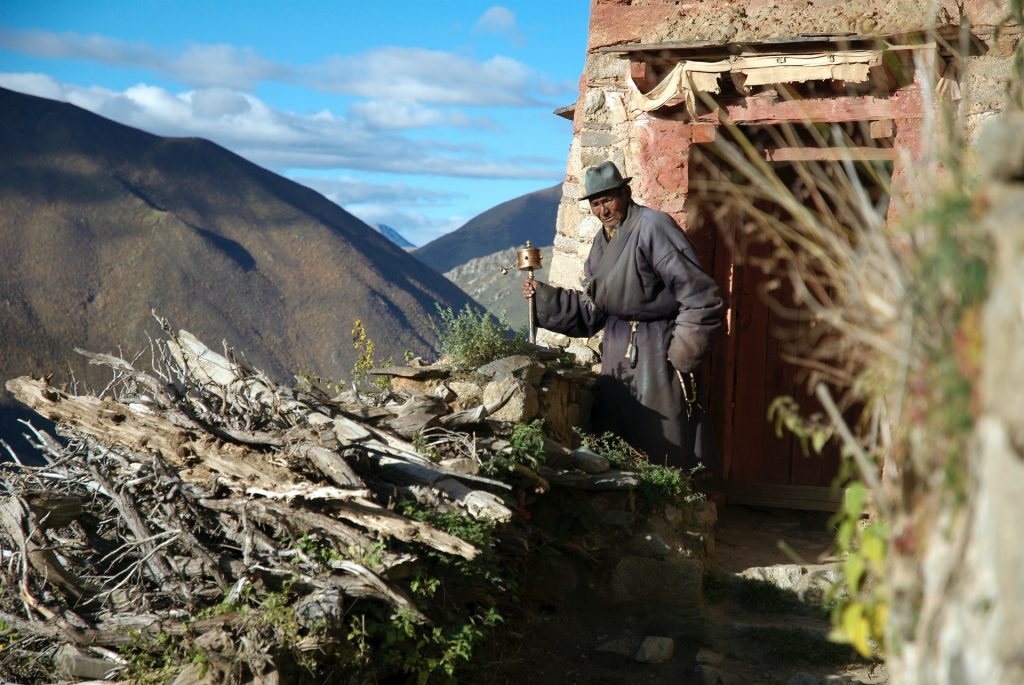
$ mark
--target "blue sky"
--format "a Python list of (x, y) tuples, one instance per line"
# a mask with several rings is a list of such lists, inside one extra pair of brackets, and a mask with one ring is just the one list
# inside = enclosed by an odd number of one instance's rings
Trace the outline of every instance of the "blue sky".
[(259, 0), (0, 0), (0, 87), (68, 101), (119, 122), (162, 135), (204, 137), (274, 171), (315, 188), (367, 222), (389, 224), (418, 246), (454, 229), (477, 214), (507, 199), (561, 182), (571, 139), (571, 122), (551, 114), (554, 108), (574, 103), (584, 63), (590, 1), (558, 0), (496, 3), (452, 0), (375, 2), (342, 0), (266, 2)]

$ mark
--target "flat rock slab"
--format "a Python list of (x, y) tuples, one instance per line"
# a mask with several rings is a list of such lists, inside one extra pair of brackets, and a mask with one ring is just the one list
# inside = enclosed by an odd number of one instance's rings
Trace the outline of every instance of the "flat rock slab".
[(391, 367), (371, 369), (369, 373), (373, 375), (380, 375), (398, 377), (419, 380), (442, 378), (448, 377), (450, 372), (447, 368), (436, 366), (421, 367), (403, 366), (393, 366)]
[(601, 474), (607, 472), (611, 467), (610, 461), (603, 456), (585, 447), (579, 447), (571, 451), (572, 463), (574, 467), (586, 473), (593, 474)]
[(524, 380), (531, 385), (537, 385), (545, 371), (545, 366), (532, 358), (524, 355), (515, 355), (496, 360), (478, 368), (477, 372), (484, 376), (494, 379), (499, 379), (507, 377), (511, 377)]
[(600, 362), (600, 356), (590, 346), (575, 344), (567, 347), (566, 352), (574, 357), (577, 363), (583, 366), (589, 367)]

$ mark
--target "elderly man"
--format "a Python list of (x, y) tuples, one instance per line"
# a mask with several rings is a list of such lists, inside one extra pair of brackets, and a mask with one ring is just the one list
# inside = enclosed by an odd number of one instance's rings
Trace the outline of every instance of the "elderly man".
[(671, 216), (634, 203), (628, 181), (611, 161), (585, 170), (584, 198), (604, 228), (595, 238), (585, 265), (584, 291), (566, 289), (527, 279), (523, 285), (523, 297), (536, 296), (537, 322), (543, 328), (575, 337), (588, 337), (604, 329), (602, 368), (594, 414), (595, 429), (614, 431), (656, 463), (689, 468), (714, 455), (704, 454), (701, 423), (703, 417), (696, 372), (721, 325), (724, 302), (719, 286), (701, 268), (694, 248)]

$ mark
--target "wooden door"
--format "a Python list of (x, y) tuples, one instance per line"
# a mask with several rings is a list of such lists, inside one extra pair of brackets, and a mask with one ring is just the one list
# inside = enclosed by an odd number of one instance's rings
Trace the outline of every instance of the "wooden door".
[[(688, 230), (714, 237), (712, 273), (729, 298), (726, 333), (717, 343), (710, 364), (711, 391), (710, 414), (722, 453), (717, 475), (721, 478), (730, 502), (811, 509), (835, 510), (842, 494), (832, 488), (839, 471), (840, 460), (838, 446), (829, 442), (821, 454), (814, 453), (802, 440), (784, 428), (780, 433), (768, 416), (770, 405), (781, 397), (792, 397), (805, 415), (821, 410), (808, 387), (808, 368), (800, 363), (800, 343), (813, 338), (815, 321), (806, 308), (798, 305), (789, 281), (779, 268), (771, 266), (769, 243), (765, 238), (735, 230), (740, 215), (701, 205), (699, 174), (711, 163), (691, 148), (690, 175), (691, 200)], [(783, 210), (768, 203), (761, 203), (761, 211), (778, 213)], [(780, 163), (776, 171), (784, 178), (787, 174), (786, 163)]]

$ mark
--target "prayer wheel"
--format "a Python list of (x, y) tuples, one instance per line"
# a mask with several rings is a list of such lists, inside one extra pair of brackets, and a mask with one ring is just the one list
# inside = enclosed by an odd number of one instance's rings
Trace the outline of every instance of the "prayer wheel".
[[(525, 247), (521, 248), (517, 251), (517, 263), (515, 268), (521, 271), (529, 271), (530, 279), (534, 279), (534, 270), (542, 268), (542, 260), (540, 248), (533, 247), (531, 241), (527, 239)], [(532, 344), (536, 342), (536, 306), (534, 297), (530, 296), (528, 305), (529, 323), (529, 342)], [(509, 266), (507, 267), (501, 267), (501, 271), (504, 275), (513, 267)]]
[(541, 249), (531, 246), (531, 241), (527, 240), (524, 248), (519, 249), (517, 253), (518, 257), (517, 269), (522, 270), (529, 270), (532, 278), (533, 269), (537, 269), (542, 268), (542, 264)]

